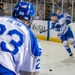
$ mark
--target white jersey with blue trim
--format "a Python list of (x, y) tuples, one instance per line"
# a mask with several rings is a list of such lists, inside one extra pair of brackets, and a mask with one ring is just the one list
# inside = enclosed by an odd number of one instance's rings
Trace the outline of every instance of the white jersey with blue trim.
[(19, 71), (22, 64), (23, 60), (24, 51), (28, 50), (28, 38), (29, 38), (28, 34), (28, 30), (25, 26), (20, 20), (12, 18), (6, 17), (0, 17), (0, 64), (1, 64), (6, 68), (16, 73), (18, 73), (18, 71)]
[(24, 52), (27, 54), (24, 58), (23, 63), (21, 69), (21, 71), (26, 72), (36, 72), (40, 71), (40, 58), (42, 51), (42, 49), (38, 39), (37, 39), (31, 30), (29, 28), (29, 37), (30, 35), (29, 40), (29, 46), (28, 51)]
[[(69, 26), (66, 24), (66, 19), (71, 18), (70, 17), (70, 15), (66, 14), (61, 14), (59, 15), (58, 16), (58, 21), (54, 22), (52, 22), (52, 25), (54, 25), (54, 29), (59, 32), (58, 33), (58, 34), (63, 35), (65, 34), (68, 29)], [(57, 25), (61, 26), (58, 28), (56, 28)], [(69, 19), (69, 20), (70, 20), (71, 19)]]

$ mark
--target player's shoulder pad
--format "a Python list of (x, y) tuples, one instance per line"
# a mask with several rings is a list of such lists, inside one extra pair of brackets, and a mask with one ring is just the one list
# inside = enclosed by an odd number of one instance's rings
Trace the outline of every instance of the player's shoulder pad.
[(64, 14), (59, 14), (58, 17), (58, 19), (60, 19), (64, 17)]
[(67, 13), (66, 13), (63, 15), (67, 18), (72, 18), (70, 17), (72, 16)]

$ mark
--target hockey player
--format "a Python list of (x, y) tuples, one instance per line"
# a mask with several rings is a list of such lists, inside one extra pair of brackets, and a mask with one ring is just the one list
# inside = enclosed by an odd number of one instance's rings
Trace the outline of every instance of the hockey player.
[[(17, 74), (20, 70), (23, 63), (23, 59), (25, 62), (25, 58), (27, 59), (29, 49), (29, 45), (30, 46), (33, 47), (33, 52), (32, 50), (31, 52), (32, 54), (36, 56), (34, 57), (42, 55), (41, 54), (41, 50), (38, 46), (39, 43), (35, 45), (34, 46), (31, 46), (33, 44), (33, 40), (32, 41), (32, 43), (30, 43), (30, 37), (32, 36), (31, 40), (32, 39), (33, 39), (35, 40), (35, 44), (37, 42), (37, 41), (30, 30), (26, 25), (26, 23), (30, 21), (30, 14), (32, 16), (35, 14), (33, 13), (32, 15), (32, 12), (30, 8), (30, 4), (26, 2), (19, 2), (15, 7), (13, 13), (13, 18), (5, 17), (0, 17), (0, 75), (17, 75)], [(38, 59), (36, 65), (35, 65), (38, 69), (40, 59)], [(35, 47), (36, 47), (37, 48), (35, 49), (34, 47)], [(31, 59), (27, 60), (30, 61), (30, 60)], [(26, 65), (28, 64), (23, 64)], [(27, 21), (28, 19), (29, 21)], [(36, 52), (34, 51), (36, 50)], [(32, 9), (32, 6), (31, 7)]]
[[(33, 17), (35, 13), (34, 7), (33, 4), (27, 2), (29, 5), (29, 10), (30, 14), (29, 15), (25, 15), (28, 17), (24, 17), (25, 21), (25, 24), (28, 26), (29, 34), (30, 37), (28, 38), (29, 40), (29, 45), (27, 46), (29, 46), (27, 51), (25, 51), (25, 55), (23, 59), (23, 63), (21, 67), (20, 74), (23, 75), (38, 75), (40, 70), (40, 59), (41, 53), (42, 53), (40, 44), (38, 39), (37, 39), (29, 28), (30, 28), (33, 18)], [(23, 12), (23, 10), (19, 9), (18, 10), (16, 9), (20, 7), (21, 9), (22, 7), (22, 5), (20, 5), (24, 2), (21, 2), (15, 6), (13, 14), (15, 14), (12, 16), (17, 17), (19, 17), (18, 14), (20, 11)], [(17, 11), (18, 13), (16, 13)], [(25, 3), (26, 3), (26, 2), (25, 1)], [(20, 14), (20, 16), (21, 16), (21, 15)]]
[[(38, 75), (40, 71), (40, 58), (42, 51), (39, 41), (32, 32), (33, 31), (29, 30), (29, 34), (30, 36), (29, 40), (30, 44), (28, 49), (29, 50), (24, 53), (27, 53), (27, 56), (25, 55), (21, 69), (20, 74), (23, 75)], [(29, 12), (31, 12), (30, 17), (29, 16), (27, 21), (26, 19), (26, 24), (30, 29), (33, 19), (33, 17), (35, 12), (33, 4), (30, 3), (29, 6), (31, 11)]]
[(69, 46), (68, 41), (69, 40), (75, 49), (75, 42), (73, 34), (71, 28), (68, 26), (71, 22), (71, 16), (67, 14), (61, 14), (57, 15), (56, 13), (52, 13), (51, 15), (52, 27), (50, 28), (55, 29), (56, 32), (57, 30), (58, 34), (57, 36), (61, 39), (61, 40), (65, 48), (69, 54), (69, 56), (73, 56), (73, 54)]

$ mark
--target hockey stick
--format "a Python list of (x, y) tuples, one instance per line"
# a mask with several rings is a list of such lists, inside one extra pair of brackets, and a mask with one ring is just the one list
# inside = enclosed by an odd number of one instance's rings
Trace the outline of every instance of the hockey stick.
[(51, 27), (50, 29), (44, 30), (40, 30), (39, 32), (41, 33), (51, 30)]

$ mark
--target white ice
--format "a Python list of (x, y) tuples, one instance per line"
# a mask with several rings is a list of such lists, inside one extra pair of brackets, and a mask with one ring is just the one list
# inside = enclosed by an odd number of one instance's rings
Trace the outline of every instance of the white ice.
[[(67, 52), (63, 46), (63, 44), (59, 43), (52, 42), (48, 41), (40, 41), (43, 51), (42, 49), (43, 54), (42, 52), (41, 63), (41, 68), (40, 75), (75, 75), (75, 58), (73, 58), (70, 58)], [(70, 46), (74, 55), (74, 57), (75, 57), (75, 50), (72, 46), (71, 44)], [(48, 71), (51, 69), (52, 69), (52, 71)]]

